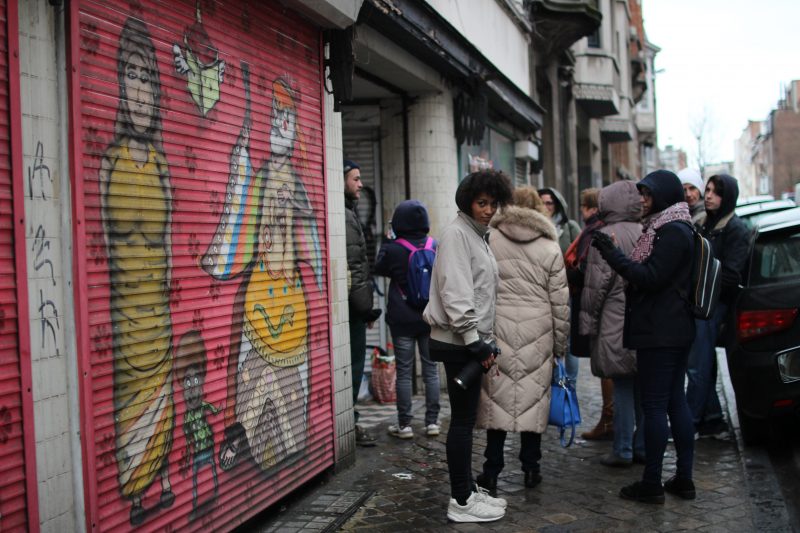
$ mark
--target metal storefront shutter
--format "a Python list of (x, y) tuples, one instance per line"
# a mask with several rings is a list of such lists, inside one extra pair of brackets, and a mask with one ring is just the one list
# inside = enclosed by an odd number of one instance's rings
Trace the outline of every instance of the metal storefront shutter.
[(89, 521), (93, 529), (224, 530), (237, 526), (333, 463), (333, 420), (321, 86), (320, 30), (277, 2), (109, 1), (81, 1), (77, 18), (80, 88), (76, 109), (80, 115), (83, 204), (85, 223), (88, 324), (82, 324), (91, 345), (83, 367), (92, 377), (84, 408), (86, 481), (89, 485)]
[[(22, 168), (12, 173), (12, 137), (17, 144), (21, 141), (21, 131), (12, 131), (11, 111), (19, 112), (19, 86), (10, 87), (10, 68), (14, 67), (16, 74), (14, 82), (18, 84), (18, 62), (14, 66), (9, 60), (9, 35), (16, 35), (16, 3), (9, 7), (4, 0), (0, 0), (0, 469), (2, 473), (0, 480), (0, 531), (38, 531), (37, 511), (34, 492), (28, 490), (29, 483), (35, 487), (35, 475), (31, 421), (30, 372), (27, 302), (24, 261), (24, 228), (14, 224), (14, 215), (23, 212)], [(21, 161), (21, 148), (14, 146), (20, 151), (13, 164), (18, 165)], [(16, 98), (16, 106), (12, 105), (12, 98)], [(29, 354), (23, 360), (22, 353)], [(25, 429), (31, 433), (26, 437)]]
[[(359, 164), (364, 188), (358, 204), (358, 214), (367, 239), (368, 257), (372, 269), (384, 230), (382, 216), (383, 211), (380, 172), (380, 163), (379, 128), (369, 129), (346, 129), (343, 133), (343, 147), (346, 159), (354, 160)], [(373, 295), (374, 307), (382, 309), (383, 313), (373, 328), (367, 330), (367, 346), (365, 368), (365, 373), (371, 373), (371, 363), (372, 345), (387, 349), (387, 330), (385, 320), (385, 297), (379, 293), (385, 294), (386, 285), (383, 278), (377, 277), (375, 281), (380, 293), (376, 290)]]

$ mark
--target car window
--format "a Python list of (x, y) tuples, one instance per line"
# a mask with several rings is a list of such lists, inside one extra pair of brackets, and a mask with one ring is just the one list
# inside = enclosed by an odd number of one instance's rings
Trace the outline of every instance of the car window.
[(751, 279), (751, 285), (759, 285), (795, 279), (800, 279), (800, 232), (794, 233), (781, 233), (777, 235), (771, 235), (767, 238), (758, 240), (755, 246), (753, 258), (753, 265)]
[(758, 225), (759, 221), (780, 212), (780, 210), (769, 210), (743, 217), (740, 217), (745, 224), (748, 228), (752, 228)]

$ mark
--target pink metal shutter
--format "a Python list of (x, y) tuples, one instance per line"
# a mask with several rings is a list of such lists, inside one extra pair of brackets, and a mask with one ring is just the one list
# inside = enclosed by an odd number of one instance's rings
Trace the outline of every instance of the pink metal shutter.
[[(30, 390), (30, 351), (25, 270), (25, 233), (23, 217), (24, 208), (19, 96), (19, 72), (17, 40), (17, 18), (16, 1), (9, 6), (4, 0), (0, 0), (0, 469), (3, 473), (0, 479), (0, 531), (38, 531), (38, 511), (36, 501), (35, 456), (33, 450), (32, 408)], [(15, 80), (13, 88), (8, 80)], [(17, 153), (12, 154), (12, 144)], [(10, 39), (13, 35), (13, 47)]]
[(79, 326), (89, 348), (82, 362), (87, 376), (83, 417), (89, 526), (96, 530), (207, 530), (232, 529), (331, 465), (334, 454), (326, 228), (320, 40), (320, 29), (275, 2), (82, 1), (73, 13), (78, 72), (72, 111), (80, 121), (80, 207), (84, 221), (84, 253), (77, 252), (87, 282), (77, 290), (86, 301), (86, 322)]

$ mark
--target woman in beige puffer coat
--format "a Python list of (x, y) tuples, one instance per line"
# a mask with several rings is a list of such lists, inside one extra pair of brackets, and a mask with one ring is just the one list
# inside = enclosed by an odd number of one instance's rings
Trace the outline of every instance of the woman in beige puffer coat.
[(535, 486), (541, 481), (539, 469), (541, 434), (547, 427), (550, 404), (550, 388), (555, 356), (563, 357), (566, 351), (569, 332), (568, 290), (563, 259), (555, 228), (544, 210), (544, 206), (535, 189), (524, 187), (515, 190), (512, 205), (497, 213), (490, 223), (489, 243), (497, 261), (500, 279), (497, 294), (495, 333), (501, 351), (495, 365), (483, 378), (477, 421), (477, 428), (487, 429), (487, 446), (482, 474), (477, 477), (478, 484), (491, 491), (495, 490), (497, 477), (503, 468), (503, 447), (507, 432), (521, 432), (520, 458), (527, 488)]

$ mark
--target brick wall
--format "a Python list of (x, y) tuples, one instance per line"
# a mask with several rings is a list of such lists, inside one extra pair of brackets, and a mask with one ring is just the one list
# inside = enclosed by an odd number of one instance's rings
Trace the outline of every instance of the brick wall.
[(775, 111), (773, 138), (773, 181), (773, 194), (778, 199), (783, 192), (794, 191), (794, 185), (800, 181), (800, 114), (791, 109)]

